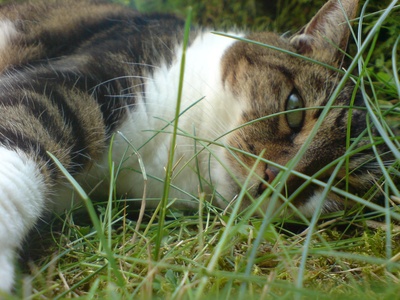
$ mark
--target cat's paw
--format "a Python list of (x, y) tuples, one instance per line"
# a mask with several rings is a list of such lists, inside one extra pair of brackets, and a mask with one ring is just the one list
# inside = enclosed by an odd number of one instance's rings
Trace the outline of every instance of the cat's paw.
[(4, 295), (8, 293), (11, 293), (13, 287), (14, 281), (14, 253), (12, 249), (5, 249), (0, 247), (0, 299), (2, 299), (2, 295)]
[[(12, 291), (14, 279), (14, 272), (15, 254), (21, 246), (26, 235), (39, 218), (44, 208), (44, 196), (45, 190), (41, 174), (37, 166), (33, 160), (23, 154), (0, 147), (0, 247), (0, 291), (8, 292)], [(2, 299), (0, 292), (0, 300)]]

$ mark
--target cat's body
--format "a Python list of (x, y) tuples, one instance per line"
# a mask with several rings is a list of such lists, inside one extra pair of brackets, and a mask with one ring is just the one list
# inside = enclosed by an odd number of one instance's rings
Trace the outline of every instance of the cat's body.
[[(98, 199), (108, 194), (110, 184), (109, 155), (110, 148), (117, 171), (116, 191), (123, 197), (140, 200), (146, 188), (147, 207), (155, 207), (161, 197), (171, 143), (171, 135), (178, 94), (184, 22), (172, 16), (158, 15), (143, 16), (127, 8), (92, 1), (62, 0), (1, 7), (0, 14), (0, 265), (0, 289), (9, 291), (12, 285), (13, 258), (25, 235), (46, 212), (60, 211), (71, 206), (71, 200), (80, 201), (47, 152), (54, 154), (93, 198)], [(234, 200), (259, 155), (264, 151), (264, 158), (272, 163), (259, 162), (248, 185), (249, 195), (243, 199), (243, 207), (262, 194), (268, 184), (272, 182), (279, 169), (273, 163), (284, 166), (295, 156), (317, 121), (321, 109), (280, 115), (234, 130), (247, 122), (293, 108), (325, 105), (340, 79), (338, 73), (327, 68), (277, 51), (223, 37), (198, 29), (191, 32), (186, 57), (181, 111), (170, 196), (178, 207), (196, 209), (199, 191), (205, 192), (214, 205), (225, 208)], [(344, 12), (351, 18), (356, 14), (357, 1), (342, 1), (342, 6), (331, 0), (302, 32), (288, 40), (272, 33), (247, 35), (239, 32), (234, 34), (308, 56), (339, 68), (343, 57), (330, 41), (345, 49), (349, 33)], [(345, 153), (348, 108), (332, 110), (295, 170), (310, 176)], [(311, 216), (317, 202), (321, 201), (323, 187), (309, 186), (293, 202), (305, 216)], [(380, 178), (359, 169), (349, 181), (349, 190), (361, 195), (369, 189), (371, 180)], [(364, 112), (353, 110), (351, 137), (357, 137), (366, 127)], [(343, 198), (331, 192), (325, 200), (324, 213), (343, 208)], [(335, 102), (337, 106), (349, 106), (354, 87), (349, 82)], [(292, 175), (286, 183), (289, 196), (303, 181)], [(351, 160), (351, 167), (362, 166), (369, 156), (365, 155)], [(146, 186), (136, 152), (140, 154), (148, 179)], [(251, 153), (254, 157), (232, 150), (227, 146)], [(330, 175), (325, 173), (318, 178), (326, 181)], [(355, 105), (362, 105), (362, 99), (357, 97)], [(262, 208), (269, 206), (267, 198)], [(114, 134), (114, 144), (109, 145)]]

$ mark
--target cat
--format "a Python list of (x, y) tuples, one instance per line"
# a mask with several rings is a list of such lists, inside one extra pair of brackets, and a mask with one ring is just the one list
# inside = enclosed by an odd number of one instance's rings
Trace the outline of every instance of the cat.
[[(49, 153), (55, 156), (93, 199), (105, 198), (110, 185), (109, 152), (118, 172), (116, 187), (117, 194), (130, 199), (141, 199), (146, 187), (146, 208), (156, 208), (162, 194), (166, 166), (168, 162), (180, 80), (185, 22), (175, 16), (164, 14), (142, 14), (122, 6), (94, 0), (40, 0), (17, 4), (1, 5), (0, 38), (0, 166), (0, 291), (12, 291), (15, 256), (25, 237), (38, 221), (53, 212), (61, 212), (80, 200)], [(295, 157), (321, 115), (322, 109), (301, 109), (324, 106), (343, 76), (338, 71), (284, 52), (212, 33), (206, 29), (192, 26), (188, 39), (178, 130), (169, 198), (181, 209), (197, 209), (199, 191), (204, 193), (212, 204), (222, 209), (241, 201), (241, 210), (263, 195), (262, 211), (269, 208), (267, 189), (278, 182), (279, 171)], [(343, 66), (344, 54), (350, 35), (349, 20), (355, 17), (358, 4), (356, 0), (329, 0), (302, 30), (290, 37), (280, 36), (272, 32), (252, 33), (233, 31), (228, 34), (270, 45), (304, 56), (339, 69)], [(335, 106), (343, 107), (330, 110), (312, 141), (293, 170), (311, 176), (346, 152), (347, 127), (350, 102), (356, 89), (349, 79), (335, 101)], [(324, 187), (309, 183), (291, 203), (306, 217), (312, 216), (318, 203), (323, 201), (322, 213), (344, 209), (345, 196), (331, 190), (322, 200)], [(350, 158), (350, 170), (347, 191), (363, 196), (382, 175), (377, 168), (369, 168), (371, 150)], [(361, 109), (352, 109), (350, 138), (357, 138), (366, 128), (366, 112)], [(282, 194), (291, 196), (306, 180), (292, 173), (287, 179)], [(317, 179), (327, 182), (331, 172), (325, 171)], [(355, 107), (363, 106), (363, 99), (358, 95), (353, 102)], [(336, 175), (338, 183), (346, 172), (344, 166)], [(248, 192), (238, 201), (243, 184)], [(141, 161), (148, 178), (145, 185)]]

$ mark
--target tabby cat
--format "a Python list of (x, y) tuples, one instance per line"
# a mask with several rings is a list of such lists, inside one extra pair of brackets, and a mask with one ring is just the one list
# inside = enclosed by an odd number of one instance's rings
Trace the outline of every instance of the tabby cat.
[[(95, 200), (108, 194), (110, 183), (109, 152), (116, 167), (116, 189), (118, 194), (129, 199), (141, 199), (146, 187), (147, 209), (156, 207), (162, 194), (166, 167), (171, 147), (171, 140), (180, 80), (180, 66), (183, 49), (184, 21), (171, 15), (157, 14), (143, 15), (124, 7), (95, 0), (41, 0), (1, 6), (0, 35), (0, 167), (0, 290), (12, 290), (15, 255), (28, 232), (41, 219), (52, 212), (61, 212), (79, 199), (49, 154), (53, 154)], [(199, 191), (203, 192), (212, 204), (223, 209), (235, 201), (242, 201), (241, 209), (264, 196), (261, 210), (267, 210), (269, 187), (278, 183), (278, 173), (296, 154), (305, 142), (341, 77), (341, 73), (334, 69), (341, 69), (350, 33), (349, 20), (356, 16), (357, 0), (330, 0), (300, 32), (289, 38), (268, 32), (260, 33), (231, 32), (234, 36), (242, 37), (302, 55), (334, 67), (330, 68), (281, 51), (214, 34), (202, 28), (191, 28), (186, 56), (181, 106), (171, 183), (170, 197), (180, 209), (197, 209)], [(355, 106), (363, 106), (363, 98), (355, 96), (354, 84), (349, 80), (335, 101), (335, 108), (331, 109), (295, 168), (296, 173), (289, 176), (281, 192), (285, 197), (292, 194), (306, 181), (299, 173), (310, 176), (345, 153), (349, 106), (353, 98)], [(329, 212), (344, 208), (345, 199), (332, 191), (322, 200), (323, 186), (308, 183), (291, 203), (305, 216), (310, 217), (319, 201), (324, 201), (322, 212)], [(362, 196), (380, 176), (379, 170), (368, 168), (369, 153), (350, 159), (350, 169), (357, 169), (349, 176), (347, 189)], [(350, 138), (356, 138), (367, 127), (364, 110), (352, 109)], [(330, 177), (333, 168), (318, 175), (318, 179), (326, 182)], [(246, 181), (247, 194), (242, 199), (237, 197)], [(344, 168), (336, 174), (338, 184), (345, 174)], [(145, 186), (140, 161), (143, 165), (148, 179)]]

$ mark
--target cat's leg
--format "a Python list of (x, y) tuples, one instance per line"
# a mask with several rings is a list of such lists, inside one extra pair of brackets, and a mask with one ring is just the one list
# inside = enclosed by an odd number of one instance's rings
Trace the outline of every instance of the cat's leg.
[(14, 281), (14, 267), (16, 252), (21, 245), (28, 231), (33, 227), (44, 211), (46, 190), (43, 177), (35, 162), (23, 153), (14, 151), (1, 147), (0, 150), (0, 300), (2, 292), (11, 292)]

